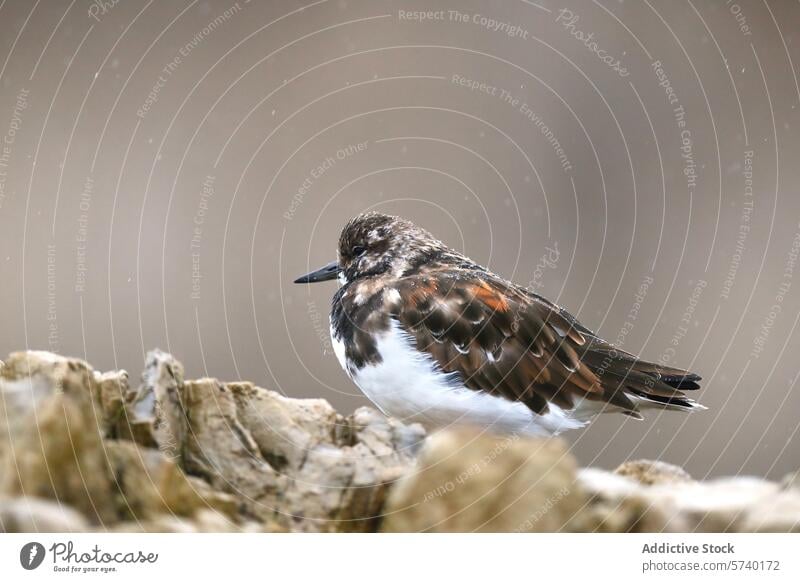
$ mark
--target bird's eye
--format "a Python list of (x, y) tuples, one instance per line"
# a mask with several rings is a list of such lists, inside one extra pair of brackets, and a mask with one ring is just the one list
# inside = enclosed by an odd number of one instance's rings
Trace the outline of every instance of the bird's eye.
[(366, 251), (366, 248), (362, 246), (356, 246), (352, 248), (352, 253), (354, 257), (359, 257), (363, 255)]

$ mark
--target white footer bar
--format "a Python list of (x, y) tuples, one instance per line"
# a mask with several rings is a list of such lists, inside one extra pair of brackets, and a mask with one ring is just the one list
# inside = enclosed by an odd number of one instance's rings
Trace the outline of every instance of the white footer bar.
[(800, 535), (781, 534), (397, 534), (0, 534), (0, 580), (21, 580), (102, 578), (108, 580), (157, 580), (169, 576), (188, 581), (192, 576), (229, 582), (240, 580), (287, 580), (298, 576), (305, 580), (347, 580), (370, 579), (382, 581), (465, 580), (571, 580), (583, 576), (593, 580), (600, 574), (616, 581), (655, 579), (709, 580), (800, 580)]

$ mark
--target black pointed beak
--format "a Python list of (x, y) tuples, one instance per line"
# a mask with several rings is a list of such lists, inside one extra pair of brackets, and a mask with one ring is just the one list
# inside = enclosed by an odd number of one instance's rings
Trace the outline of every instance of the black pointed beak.
[(340, 271), (338, 261), (334, 261), (312, 272), (298, 278), (293, 282), (297, 284), (303, 284), (312, 283), (336, 279)]

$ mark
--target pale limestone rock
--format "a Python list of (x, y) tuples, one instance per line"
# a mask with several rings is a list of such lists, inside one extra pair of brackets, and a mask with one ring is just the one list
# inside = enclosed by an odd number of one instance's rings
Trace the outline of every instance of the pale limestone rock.
[(661, 461), (645, 460), (627, 461), (619, 466), (614, 472), (619, 475), (631, 478), (645, 485), (680, 482), (687, 482), (692, 480), (691, 476), (683, 469), (677, 466)]
[(751, 532), (800, 533), (800, 491), (795, 489), (781, 491), (774, 495), (760, 500), (760, 502), (748, 508), (740, 521), (741, 525), (738, 531)]
[(97, 394), (102, 412), (102, 421), (101, 428), (103, 437), (113, 438), (117, 436), (118, 427), (124, 415), (125, 398), (129, 391), (128, 380), (128, 375), (125, 370), (101, 373), (94, 370), (94, 382), (97, 387)]
[(732, 477), (702, 482), (693, 482), (654, 486), (645, 490), (645, 495), (651, 502), (660, 506), (672, 507), (686, 521), (681, 531), (714, 532), (732, 532), (741, 531), (748, 509), (759, 505), (767, 501), (778, 492), (779, 488), (777, 484), (752, 477)]
[(128, 441), (107, 441), (106, 446), (109, 461), (114, 471), (114, 479), (120, 495), (120, 510), (125, 520), (142, 520), (151, 519), (160, 514), (189, 517), (197, 512), (211, 509), (228, 519), (236, 518), (238, 506), (236, 499), (230, 495), (211, 489), (205, 482), (187, 477), (174, 462), (156, 450), (139, 447)]
[[(145, 447), (157, 448), (170, 458), (176, 458), (179, 453), (177, 449), (177, 440), (179, 436), (172, 432), (172, 424), (176, 424), (175, 419), (163, 418), (163, 413), (158, 402), (173, 402), (178, 396), (177, 387), (183, 384), (183, 366), (170, 355), (159, 350), (153, 350), (147, 354), (144, 370), (141, 377), (141, 383), (137, 389), (131, 389), (126, 382), (123, 396), (124, 408), (116, 426), (115, 436), (133, 441)], [(174, 410), (174, 406), (169, 407)]]
[[(105, 527), (121, 520), (139, 520), (163, 514), (193, 516), (197, 511), (210, 509), (222, 514), (238, 518), (239, 502), (234, 497), (212, 489), (206, 482), (186, 476), (171, 459), (158, 450), (143, 448), (127, 440), (102, 439), (116, 432), (114, 412), (122, 410), (127, 376), (123, 373), (97, 374), (84, 362), (43, 352), (13, 353), (0, 373), (0, 388), (6, 408), (0, 412), (0, 417), (12, 419), (0, 437), (4, 441), (0, 479), (0, 494), (24, 502), (42, 498), (57, 501), (64, 510), (78, 511), (91, 523)], [(66, 524), (53, 529), (69, 529)], [(38, 513), (32, 513), (30, 520), (36, 519)], [(40, 500), (34, 509), (42, 508)]]
[(591, 501), (590, 508), (603, 522), (596, 528), (605, 531), (727, 532), (767, 531), (788, 532), (800, 530), (800, 494), (759, 478), (742, 476), (704, 481), (668, 481), (654, 485), (643, 485), (634, 479), (596, 469), (582, 469), (579, 474), (579, 484), (589, 494)]
[(600, 469), (586, 468), (578, 472), (578, 485), (587, 495), (587, 503), (572, 523), (572, 531), (593, 532), (661, 532), (680, 531), (686, 528), (685, 524), (672, 506), (656, 503), (644, 495), (646, 487), (634, 479)]
[(69, 506), (52, 501), (33, 497), (19, 497), (11, 499), (0, 499), (0, 533), (22, 533), (26, 532), (49, 533), (57, 532), (74, 533), (89, 531), (90, 525), (86, 518), (79, 512)]
[(157, 402), (170, 430), (177, 438), (181, 464), (189, 474), (201, 477), (217, 489), (229, 492), (240, 499), (247, 515), (299, 531), (367, 530), (375, 526), (388, 486), (412, 464), (416, 448), (425, 436), (420, 426), (408, 427), (376, 413), (359, 410), (350, 419), (339, 416), (326, 401), (290, 399), (247, 383), (224, 384), (211, 378), (176, 384), (175, 397), (158, 397)]
[(6, 428), (8, 441), (3, 458), (0, 491), (7, 496), (24, 495), (57, 500), (79, 509), (93, 524), (114, 521), (117, 515), (112, 488), (111, 471), (106, 461), (101, 434), (103, 430), (103, 414), (93, 370), (85, 362), (48, 353), (31, 351), (12, 353), (0, 372), (0, 387), (3, 397), (0, 401), (11, 405), (0, 413), (0, 417), (14, 414), (15, 420)]
[(449, 430), (432, 435), (420, 454), (418, 469), (400, 480), (391, 493), (384, 513), (383, 530), (393, 532), (427, 531), (436, 532), (453, 532), (566, 531), (573, 514), (582, 507), (586, 498), (574, 487), (576, 464), (563, 441), (514, 437), (503, 438), (461, 430)]
[(403, 424), (365, 406), (346, 418), (321, 399), (292, 399), (246, 382), (225, 383), (212, 379), (185, 381), (183, 367), (170, 355), (157, 350), (148, 354), (140, 387), (131, 389), (125, 371), (99, 373), (82, 361), (43, 352), (19, 352), (0, 365), (0, 525), (6, 531), (231, 531), (419, 531), (800, 532), (800, 489), (796, 472), (778, 484), (749, 476), (695, 482), (682, 469), (659, 461), (630, 461), (613, 472), (592, 468), (578, 470), (564, 441), (498, 437), (464, 430), (443, 431), (427, 440), (421, 426)]
[(800, 471), (796, 471), (786, 475), (781, 481), (781, 485), (783, 489), (791, 489), (800, 492)]

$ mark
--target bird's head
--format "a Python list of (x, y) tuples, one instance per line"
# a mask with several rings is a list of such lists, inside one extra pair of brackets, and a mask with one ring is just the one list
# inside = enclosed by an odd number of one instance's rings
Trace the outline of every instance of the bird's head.
[(349, 221), (342, 230), (339, 240), (338, 251), (338, 259), (319, 269), (297, 279), (294, 283), (311, 283), (338, 278), (344, 284), (360, 279), (388, 274), (395, 277), (403, 276), (413, 272), (423, 265), (437, 258), (453, 254), (445, 245), (423, 229), (402, 218), (374, 212), (369, 212), (357, 216)]

